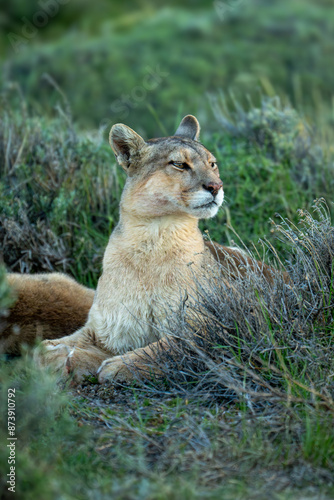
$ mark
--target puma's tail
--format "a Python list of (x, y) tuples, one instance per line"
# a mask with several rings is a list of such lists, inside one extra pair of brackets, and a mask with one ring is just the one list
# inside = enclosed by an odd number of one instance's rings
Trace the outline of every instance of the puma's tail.
[(19, 354), (22, 344), (33, 345), (37, 338), (44, 339), (52, 339), (59, 338), (74, 332), (85, 324), (89, 310), (93, 302), (94, 290), (89, 289), (75, 282), (72, 278), (60, 273), (29, 275), (19, 274), (7, 274), (9, 284), (12, 288), (16, 299), (6, 318), (1, 318), (0, 329), (0, 353), (13, 354)]

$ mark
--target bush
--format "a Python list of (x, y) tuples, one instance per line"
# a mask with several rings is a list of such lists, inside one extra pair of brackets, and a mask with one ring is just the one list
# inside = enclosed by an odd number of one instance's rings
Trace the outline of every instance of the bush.
[(158, 357), (156, 363), (162, 370), (162, 378), (168, 381), (168, 386), (184, 395), (195, 394), (201, 398), (214, 396), (227, 401), (241, 401), (253, 411), (261, 411), (266, 404), (274, 405), (278, 402), (287, 404), (306, 405), (334, 410), (333, 398), (334, 386), (332, 374), (334, 367), (333, 342), (334, 292), (334, 232), (324, 200), (318, 200), (315, 205), (316, 219), (308, 212), (300, 210), (298, 227), (285, 219), (274, 227), (280, 238), (284, 239), (290, 247), (289, 259), (285, 263), (288, 279), (282, 280), (282, 264), (274, 246), (267, 244), (277, 264), (270, 281), (246, 263), (246, 279), (243, 272), (236, 276), (234, 266), (223, 271), (224, 279), (215, 280), (210, 275), (198, 283), (199, 293), (193, 292), (196, 302), (180, 306), (179, 311), (163, 333), (169, 340), (169, 349), (166, 353), (158, 347)]
[[(15, 435), (17, 439), (15, 452), (16, 488), (14, 497), (32, 499), (36, 498), (53, 499), (61, 495), (65, 498), (70, 498), (67, 493), (72, 489), (71, 480), (74, 478), (69, 476), (68, 469), (71, 459), (76, 461), (78, 469), (83, 461), (83, 456), (87, 451), (83, 452), (86, 434), (69, 415), (69, 400), (64, 391), (58, 391), (55, 386), (55, 379), (51, 375), (38, 371), (32, 361), (26, 357), (20, 360), (3, 363), (0, 369), (1, 392), (0, 397), (3, 414), (7, 415), (8, 390), (15, 391), (15, 395), (10, 398), (15, 401)], [(0, 457), (2, 475), (0, 485), (1, 497), (10, 498), (7, 481), (9, 448), (2, 446)], [(1, 419), (0, 434), (3, 443), (9, 443), (8, 438), (7, 418)], [(60, 457), (68, 460), (67, 467)]]
[(114, 157), (108, 144), (103, 144), (99, 138), (94, 139), (87, 136), (78, 136), (66, 115), (50, 121), (39, 116), (29, 116), (22, 106), (20, 112), (12, 112), (7, 101), (3, 100), (1, 115), (0, 148), (0, 185), (1, 195), (0, 238), (3, 258), (7, 266), (13, 271), (22, 272), (51, 271), (56, 270), (70, 272), (86, 283), (94, 284), (99, 271), (103, 251), (111, 230), (118, 216), (118, 202), (123, 181), (122, 175), (116, 171)]
[[(6, 279), (6, 275), (5, 270), (3, 264), (0, 267), (0, 334), (3, 329), (5, 324), (9, 306), (13, 303), (14, 297)], [(1, 347), (0, 350), (1, 353)]]

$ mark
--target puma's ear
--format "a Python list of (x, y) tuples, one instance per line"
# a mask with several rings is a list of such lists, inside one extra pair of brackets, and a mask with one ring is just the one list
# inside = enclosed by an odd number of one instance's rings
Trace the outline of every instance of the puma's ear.
[(129, 127), (123, 124), (116, 124), (111, 127), (109, 137), (109, 141), (112, 149), (116, 157), (118, 163), (127, 171), (138, 155), (138, 154), (145, 144), (144, 139)]
[(182, 120), (177, 130), (174, 135), (183, 137), (188, 138), (194, 140), (198, 140), (200, 131), (200, 126), (198, 121), (195, 116), (191, 115), (186, 115)]

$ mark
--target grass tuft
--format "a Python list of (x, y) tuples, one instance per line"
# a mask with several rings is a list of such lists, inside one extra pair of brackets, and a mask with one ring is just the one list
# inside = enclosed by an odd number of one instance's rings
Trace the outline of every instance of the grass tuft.
[[(283, 269), (274, 247), (268, 243), (268, 249), (276, 263), (270, 282), (247, 265), (246, 279), (243, 274), (235, 276), (235, 268), (227, 269), (227, 278), (217, 280), (209, 276), (198, 284), (199, 291), (196, 302), (188, 305), (184, 302), (176, 315), (169, 320), (170, 327), (162, 332), (169, 339), (170, 349), (166, 354), (162, 349), (156, 363), (161, 369), (167, 392), (173, 390), (184, 396), (195, 395), (202, 399), (215, 398), (244, 405), (253, 412), (262, 411), (264, 406), (278, 404), (282, 411), (294, 404), (325, 408), (334, 412), (334, 388), (332, 375), (334, 367), (333, 344), (333, 305), (334, 232), (324, 200), (317, 200), (314, 206), (314, 214), (300, 210), (298, 227), (286, 220), (273, 226), (279, 237), (290, 245), (290, 255)], [(287, 278), (283, 279), (283, 270), (287, 273)]]

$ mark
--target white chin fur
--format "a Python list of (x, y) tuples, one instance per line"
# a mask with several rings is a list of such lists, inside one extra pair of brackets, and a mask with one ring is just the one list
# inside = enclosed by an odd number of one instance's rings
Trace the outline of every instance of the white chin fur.
[(193, 210), (193, 213), (197, 215), (195, 216), (200, 219), (212, 218), (213, 217), (217, 214), (219, 207), (219, 206), (215, 204), (211, 206), (213, 207), (201, 208)]
[[(214, 217), (217, 213), (219, 208), (222, 204), (224, 199), (224, 193), (223, 189), (220, 189), (214, 201), (216, 202), (212, 204), (212, 205), (208, 207), (204, 207), (194, 208), (190, 209), (191, 213), (195, 215), (200, 219), (206, 218), (210, 218)], [(207, 193), (202, 193), (206, 196), (200, 201), (204, 204), (209, 202), (211, 201), (207, 199)], [(198, 198), (195, 203), (198, 204)]]

